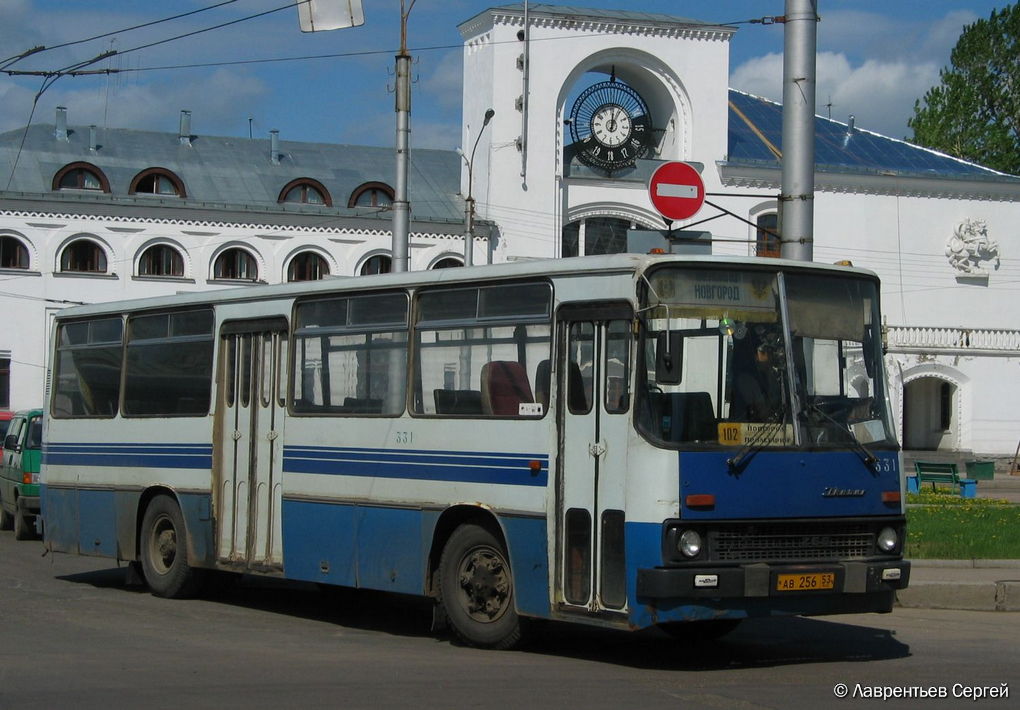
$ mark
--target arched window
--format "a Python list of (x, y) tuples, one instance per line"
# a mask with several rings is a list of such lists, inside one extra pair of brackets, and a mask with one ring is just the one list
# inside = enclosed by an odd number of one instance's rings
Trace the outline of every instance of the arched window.
[(53, 176), (52, 190), (76, 189), (81, 190), (91, 190), (109, 193), (110, 189), (109, 181), (99, 168), (86, 162), (77, 162), (66, 165)]
[(332, 206), (332, 200), (330, 194), (320, 182), (309, 178), (299, 178), (285, 185), (278, 199), (278, 203), (291, 203)]
[(298, 254), (292, 259), (287, 271), (287, 282), (319, 280), (328, 276), (330, 272), (327, 260), (316, 252), (306, 251)]
[[(589, 217), (566, 225), (562, 229), (562, 247), (561, 256), (566, 257), (584, 255), (598, 255), (624, 253), (628, 248), (628, 232), (632, 223), (626, 220), (610, 217)], [(583, 252), (579, 250), (582, 245), (582, 233), (583, 235)]]
[(172, 246), (164, 244), (157, 244), (146, 249), (142, 254), (138, 263), (138, 276), (153, 276), (182, 278), (184, 274), (184, 259), (180, 252)]
[(243, 249), (237, 248), (232, 248), (226, 250), (217, 257), (213, 269), (213, 279), (258, 281), (258, 267), (257, 262), (253, 255)]
[(88, 239), (78, 239), (67, 245), (62, 252), (60, 260), (60, 272), (81, 273), (107, 273), (107, 259), (104, 251), (98, 243)]
[(390, 255), (378, 254), (371, 257), (364, 262), (360, 269), (360, 275), (370, 275), (387, 273), (391, 272), (392, 262)]
[(186, 197), (186, 192), (182, 181), (174, 173), (162, 168), (151, 168), (136, 175), (131, 184), (129, 190), (129, 194), (150, 194), (168, 196)]
[(394, 198), (394, 190), (387, 184), (380, 182), (369, 182), (361, 185), (353, 191), (348, 203), (348, 207), (386, 207), (392, 205)]
[(431, 268), (436, 269), (454, 268), (463, 266), (463, 262), (459, 259), (455, 257), (444, 257), (436, 262)]
[(760, 214), (756, 219), (757, 230), (756, 235), (755, 255), (761, 257), (771, 257), (775, 258), (781, 256), (781, 247), (778, 232), (778, 215), (774, 212)]
[(29, 269), (29, 257), (28, 250), (21, 241), (14, 237), (10, 236), (0, 236), (0, 268), (11, 269)]

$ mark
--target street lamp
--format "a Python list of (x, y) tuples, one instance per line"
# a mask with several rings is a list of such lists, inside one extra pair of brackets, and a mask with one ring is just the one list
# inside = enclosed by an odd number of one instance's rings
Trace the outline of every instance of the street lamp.
[(480, 139), (485, 128), (490, 122), (496, 112), (490, 107), (484, 114), (483, 123), (477, 135), (469, 159), (460, 148), (458, 152), (466, 164), (468, 172), (467, 183), (467, 194), (465, 202), (465, 233), (464, 266), (471, 266), (473, 262), (474, 211), (474, 199), (472, 195), (473, 187), (473, 162)]

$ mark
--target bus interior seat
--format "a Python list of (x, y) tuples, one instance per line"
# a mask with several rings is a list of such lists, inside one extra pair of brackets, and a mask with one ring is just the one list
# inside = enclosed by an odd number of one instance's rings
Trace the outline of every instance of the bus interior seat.
[(481, 390), (458, 390), (434, 389), (434, 400), (437, 414), (460, 414), (464, 415), (479, 414), (483, 412)]
[(481, 371), (481, 398), (483, 413), (500, 416), (516, 416), (520, 413), (519, 404), (534, 402), (530, 383), (524, 366), (515, 361), (494, 361), (484, 364)]
[(382, 399), (372, 398), (365, 398), (345, 397), (343, 405), (343, 411), (351, 413), (378, 414), (382, 414)]

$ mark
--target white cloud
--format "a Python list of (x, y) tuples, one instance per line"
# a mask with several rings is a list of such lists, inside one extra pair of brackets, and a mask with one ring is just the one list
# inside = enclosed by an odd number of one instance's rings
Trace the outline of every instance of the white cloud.
[[(913, 103), (938, 81), (938, 65), (932, 62), (913, 64), (898, 60), (887, 61), (870, 59), (855, 67), (844, 53), (820, 52), (816, 61), (816, 114), (828, 116), (830, 101), (832, 118), (843, 121), (852, 113), (858, 126), (896, 138), (902, 138), (910, 133), (906, 120), (912, 115)], [(733, 88), (782, 102), (783, 56), (773, 53), (744, 62), (733, 71), (729, 80)]]
[[(263, 99), (269, 91), (262, 80), (233, 71), (220, 69), (209, 74), (196, 74), (194, 81), (161, 81), (142, 84), (131, 82), (106, 84), (106, 80), (95, 80), (82, 83), (69, 78), (59, 81), (41, 97), (32, 123), (53, 123), (57, 105), (68, 107), (68, 122), (73, 125), (91, 125), (173, 131), (177, 129), (180, 109), (193, 110), (193, 130), (211, 135), (237, 134), (242, 131), (249, 107)], [(8, 130), (26, 125), (34, 94), (27, 88), (0, 84), (0, 100), (7, 108), (0, 116), (0, 130)]]
[[(431, 73), (422, 80), (420, 85), (422, 94), (428, 97), (429, 102), (447, 109), (459, 110), (462, 100), (463, 68), (462, 53), (458, 51), (452, 51), (444, 54), (435, 61), (429, 56)], [(422, 58), (422, 65), (426, 63), (426, 58)]]

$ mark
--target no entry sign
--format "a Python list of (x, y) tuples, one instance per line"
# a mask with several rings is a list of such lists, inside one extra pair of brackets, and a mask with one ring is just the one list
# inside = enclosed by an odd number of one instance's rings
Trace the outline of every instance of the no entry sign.
[(672, 220), (681, 220), (693, 217), (701, 208), (705, 199), (704, 184), (698, 172), (688, 164), (681, 162), (668, 162), (657, 168), (649, 181), (649, 195), (653, 205), (663, 217)]

